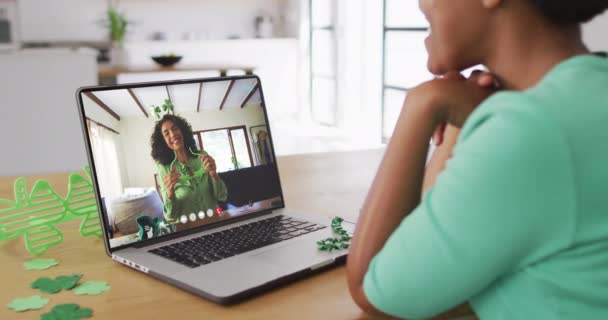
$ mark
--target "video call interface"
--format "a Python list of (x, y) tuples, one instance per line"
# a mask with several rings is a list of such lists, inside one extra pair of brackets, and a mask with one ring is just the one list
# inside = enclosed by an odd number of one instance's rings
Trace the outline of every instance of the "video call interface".
[(114, 248), (174, 233), (267, 209), (281, 207), (283, 202), (260, 86), (256, 77), (179, 84), (81, 92), (94, 168), (103, 206), (110, 246)]

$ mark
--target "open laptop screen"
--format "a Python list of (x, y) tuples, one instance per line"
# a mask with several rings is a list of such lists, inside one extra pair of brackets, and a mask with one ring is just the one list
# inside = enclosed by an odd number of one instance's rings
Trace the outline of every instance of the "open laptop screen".
[(112, 88), (84, 89), (79, 93), (88, 139), (92, 167), (104, 208), (103, 213), (110, 247), (114, 248), (174, 233), (267, 209), (283, 207), (282, 195), (261, 87), (258, 77), (238, 77), (231, 78), (144, 84)]

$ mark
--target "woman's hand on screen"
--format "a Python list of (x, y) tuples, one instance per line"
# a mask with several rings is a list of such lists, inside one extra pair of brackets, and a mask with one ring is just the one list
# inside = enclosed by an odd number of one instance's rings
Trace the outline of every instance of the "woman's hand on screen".
[(165, 188), (169, 199), (174, 199), (175, 197), (175, 186), (176, 184), (179, 180), (180, 174), (176, 172), (175, 165), (173, 165), (170, 172), (165, 175), (164, 180)]
[(209, 173), (209, 174), (212, 178), (217, 179), (218, 177), (215, 160), (211, 156), (207, 155), (205, 156), (201, 156), (200, 159), (202, 160), (205, 171)]

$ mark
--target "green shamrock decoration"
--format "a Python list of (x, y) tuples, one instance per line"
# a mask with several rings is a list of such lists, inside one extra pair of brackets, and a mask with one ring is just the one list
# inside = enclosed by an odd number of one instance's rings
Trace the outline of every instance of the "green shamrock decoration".
[(317, 241), (318, 249), (322, 251), (328, 251), (348, 249), (350, 244), (349, 242), (351, 238), (347, 233), (342, 227), (343, 218), (339, 217), (335, 217), (332, 221), (332, 228), (333, 232), (339, 235), (339, 237), (329, 238), (323, 240)]
[(85, 216), (80, 226), (80, 235), (85, 236), (93, 236), (102, 237), (102, 232), (91, 179), (90, 169), (87, 165), (85, 169), (87, 177), (74, 173), (69, 177), (68, 194), (65, 199), (61, 198), (53, 189), (47, 181), (41, 180), (37, 181), (29, 194), (27, 192), (27, 183), (24, 177), (16, 178), (14, 185), (15, 201), (0, 198), (0, 241), (13, 239), (23, 235), (26, 249), (33, 255), (39, 255), (44, 253), (50, 248), (60, 244), (63, 240), (63, 233), (57, 228), (56, 224), (68, 221), (77, 216)]
[(40, 320), (76, 320), (84, 318), (91, 318), (93, 311), (88, 308), (82, 308), (76, 304), (62, 304), (54, 307), (51, 312), (47, 313), (41, 315)]
[(66, 207), (62, 198), (58, 196), (47, 181), (41, 180), (37, 181), (28, 196), (27, 191), (27, 184), (25, 178), (21, 177), (15, 180), (14, 188), (15, 196), (15, 202), (0, 198), (0, 240), (6, 240), (15, 238), (24, 235), (26, 249), (31, 253), (35, 255), (39, 255), (45, 252), (51, 247), (60, 244), (63, 239), (63, 235), (60, 230), (55, 227), (55, 224), (61, 221), (66, 215)]
[(81, 175), (76, 173), (71, 174), (69, 178), (68, 193), (65, 200), (68, 211), (74, 215), (79, 216), (84, 216), (79, 231), (82, 236), (93, 236), (102, 237), (102, 231), (93, 186), (91, 182), (91, 178), (90, 167), (86, 165), (85, 170), (87, 177)]
[(8, 308), (13, 310), (17, 312), (21, 312), (31, 310), (35, 310), (43, 308), (49, 301), (49, 299), (42, 298), (41, 296), (36, 295), (31, 297), (23, 298), (19, 298), (15, 299), (5, 306), (9, 307)]
[(37, 289), (44, 293), (54, 294), (59, 292), (63, 289), (62, 288), (61, 284), (52, 279), (44, 277), (41, 277), (32, 283), (31, 286), (32, 289)]
[(40, 259), (36, 258), (38, 259), (33, 259), (27, 262), (23, 263), (23, 267), (24, 266), (26, 270), (43, 270), (48, 269), (59, 264), (56, 259)]
[(109, 286), (106, 282), (98, 281), (89, 281), (80, 285), (73, 290), (76, 295), (98, 295), (106, 291), (110, 290), (111, 286)]
[(83, 275), (79, 274), (71, 274), (73, 275), (61, 276), (57, 276), (54, 280), (46, 277), (42, 277), (38, 279), (32, 283), (31, 288), (40, 290), (41, 292), (48, 293), (52, 294), (60, 292), (62, 290), (70, 290), (74, 288)]
[(165, 114), (174, 114), (174, 107), (172, 103), (169, 99), (165, 99), (164, 103), (160, 106), (151, 105), (151, 109), (154, 114), (156, 118), (160, 120)]

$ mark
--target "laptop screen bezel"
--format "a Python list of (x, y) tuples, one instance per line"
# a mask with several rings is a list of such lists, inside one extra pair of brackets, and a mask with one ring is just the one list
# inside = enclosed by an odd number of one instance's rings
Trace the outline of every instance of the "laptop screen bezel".
[[(244, 76), (234, 76), (177, 80), (132, 83), (106, 86), (88, 86), (79, 88), (76, 93), (80, 121), (85, 141), (86, 152), (88, 161), (91, 171), (91, 181), (94, 188), (96, 201), (103, 231), (104, 244), (106, 249), (106, 253), (111, 256), (113, 252), (132, 247), (142, 247), (165, 241), (216, 228), (268, 214), (272, 213), (273, 210), (285, 208), (285, 198), (283, 193), (281, 181), (277, 163), (274, 142), (267, 111), (261, 80), (257, 75), (248, 75)], [(162, 86), (202, 83), (224, 81), (241, 80), (244, 79), (257, 79), (265, 119), (271, 144), (271, 150), (274, 161), (273, 165), (278, 181), (279, 190), (281, 199), (281, 205), (268, 209), (257, 211), (225, 220), (195, 227), (189, 229), (147, 240), (142, 240), (128, 244), (114, 247), (110, 247), (109, 225), (106, 208), (103, 205), (99, 188), (94, 159), (91, 146), (86, 114), (82, 97), (84, 93), (94, 92)]]

